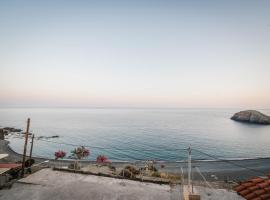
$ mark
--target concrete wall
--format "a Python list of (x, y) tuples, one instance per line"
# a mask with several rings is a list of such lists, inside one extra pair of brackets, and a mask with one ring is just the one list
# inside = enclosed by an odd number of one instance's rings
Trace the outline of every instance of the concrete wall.
[(1, 174), (3, 175), (0, 175), (0, 188), (1, 188), (9, 181), (9, 177), (5, 174)]

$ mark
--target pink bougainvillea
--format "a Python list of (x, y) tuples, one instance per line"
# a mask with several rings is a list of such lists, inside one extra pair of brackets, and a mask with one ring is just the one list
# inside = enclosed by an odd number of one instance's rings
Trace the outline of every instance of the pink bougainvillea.
[(66, 152), (65, 152), (61, 150), (58, 151), (54, 153), (55, 157), (55, 161), (56, 160), (60, 158), (62, 159), (66, 156)]
[(96, 162), (99, 163), (104, 163), (108, 162), (108, 158), (104, 155), (99, 155), (98, 157), (97, 155)]

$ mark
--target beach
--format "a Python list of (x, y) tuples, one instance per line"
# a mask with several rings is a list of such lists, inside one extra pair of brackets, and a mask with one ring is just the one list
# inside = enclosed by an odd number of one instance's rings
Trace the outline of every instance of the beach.
[[(216, 182), (233, 181), (237, 182), (255, 176), (265, 176), (270, 170), (270, 158), (263, 158), (259, 159), (250, 159), (238, 160), (216, 161), (192, 161), (192, 165), (194, 169), (193, 179), (199, 181), (203, 179), (199, 174), (195, 172), (195, 167), (199, 168), (201, 172), (209, 182)], [(169, 172), (177, 174), (181, 174), (181, 167), (184, 173), (184, 178), (187, 177), (187, 162), (157, 162), (155, 165), (159, 171), (164, 172)], [(0, 153), (6, 153), (10, 155), (6, 158), (1, 160), (0, 162), (14, 162), (22, 160), (22, 155), (18, 153), (11, 149), (7, 141), (3, 140), (0, 140)], [(50, 160), (46, 164), (52, 167), (59, 165), (60, 162), (62, 166), (67, 166), (75, 161), (71, 160), (60, 160), (49, 159), (38, 157), (33, 157), (36, 163), (40, 163), (46, 160)], [(119, 168), (128, 165), (133, 165), (137, 167), (143, 167), (146, 163), (141, 161), (131, 162), (120, 162), (114, 161), (112, 165)], [(81, 160), (80, 162), (83, 167), (89, 165), (97, 163), (93, 161)], [(164, 168), (161, 168), (161, 165), (164, 165)]]

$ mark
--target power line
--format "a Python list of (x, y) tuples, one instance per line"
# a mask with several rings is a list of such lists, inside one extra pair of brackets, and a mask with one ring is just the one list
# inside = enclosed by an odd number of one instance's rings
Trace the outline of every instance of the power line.
[[(204, 175), (203, 175), (198, 167), (195, 167), (196, 170), (199, 174), (210, 189), (212, 189), (212, 191), (214, 194), (218, 194), (218, 193), (211, 185), (206, 179)], [(221, 198), (223, 199), (226, 197), (224, 196)]]
[[(71, 143), (58, 142), (42, 139), (38, 139), (38, 141), (46, 142), (51, 143), (62, 145), (72, 146), (74, 147), (83, 146), (89, 148), (104, 150), (127, 151), (125, 150), (129, 150), (126, 148), (108, 147), (91, 146), (87, 145), (83, 145)], [(209, 154), (197, 149), (191, 149), (203, 155), (205, 155), (211, 158), (213, 158), (217, 161), (225, 162), (238, 167), (251, 171), (264, 175), (266, 173), (260, 170), (253, 169), (240, 164), (238, 164), (229, 160), (219, 158), (216, 156)], [(155, 148), (151, 149), (132, 149), (132, 151), (141, 152), (167, 151), (186, 151), (189, 149), (187, 148), (174, 148), (176, 149), (171, 148), (169, 149), (161, 147), (159, 149)], [(143, 159), (135, 159), (138, 161), (143, 161)], [(16, 138), (23, 139), (22, 137), (18, 137)]]
[[(109, 147), (90, 146), (88, 145), (75, 144), (73, 143), (57, 142), (43, 139), (38, 139), (36, 140), (41, 141), (51, 143), (62, 145), (73, 146), (75, 147), (82, 146), (89, 148), (99, 149), (106, 150), (116, 150), (123, 151), (128, 149), (126, 148)], [(149, 149), (132, 149), (132, 151), (142, 151), (140, 152), (147, 151), (185, 151), (188, 149), (184, 148), (185, 149), (181, 148), (169, 149), (161, 147), (157, 148)], [(14, 138), (23, 139), (23, 137), (22, 137), (16, 137)]]
[(257, 170), (250, 168), (247, 167), (239, 164), (237, 164), (229, 160), (221, 159), (217, 157), (201, 151), (196, 149), (192, 149), (194, 150), (209, 157), (213, 158), (219, 161), (225, 162), (238, 167), (251, 171), (262, 174), (262, 175), (266, 175), (264, 174), (266, 173), (260, 170)]
[(196, 170), (203, 179), (208, 186), (209, 187), (213, 189), (214, 189), (206, 179), (201, 172), (198, 167), (195, 167)]

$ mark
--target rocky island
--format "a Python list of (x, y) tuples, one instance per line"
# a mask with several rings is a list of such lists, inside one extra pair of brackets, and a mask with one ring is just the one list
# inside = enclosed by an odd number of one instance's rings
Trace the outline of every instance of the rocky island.
[(270, 123), (270, 116), (268, 116), (258, 111), (254, 110), (247, 110), (245, 111), (241, 111), (237, 113), (236, 113), (230, 118), (233, 120), (243, 122), (254, 124), (258, 124), (269, 125)]

